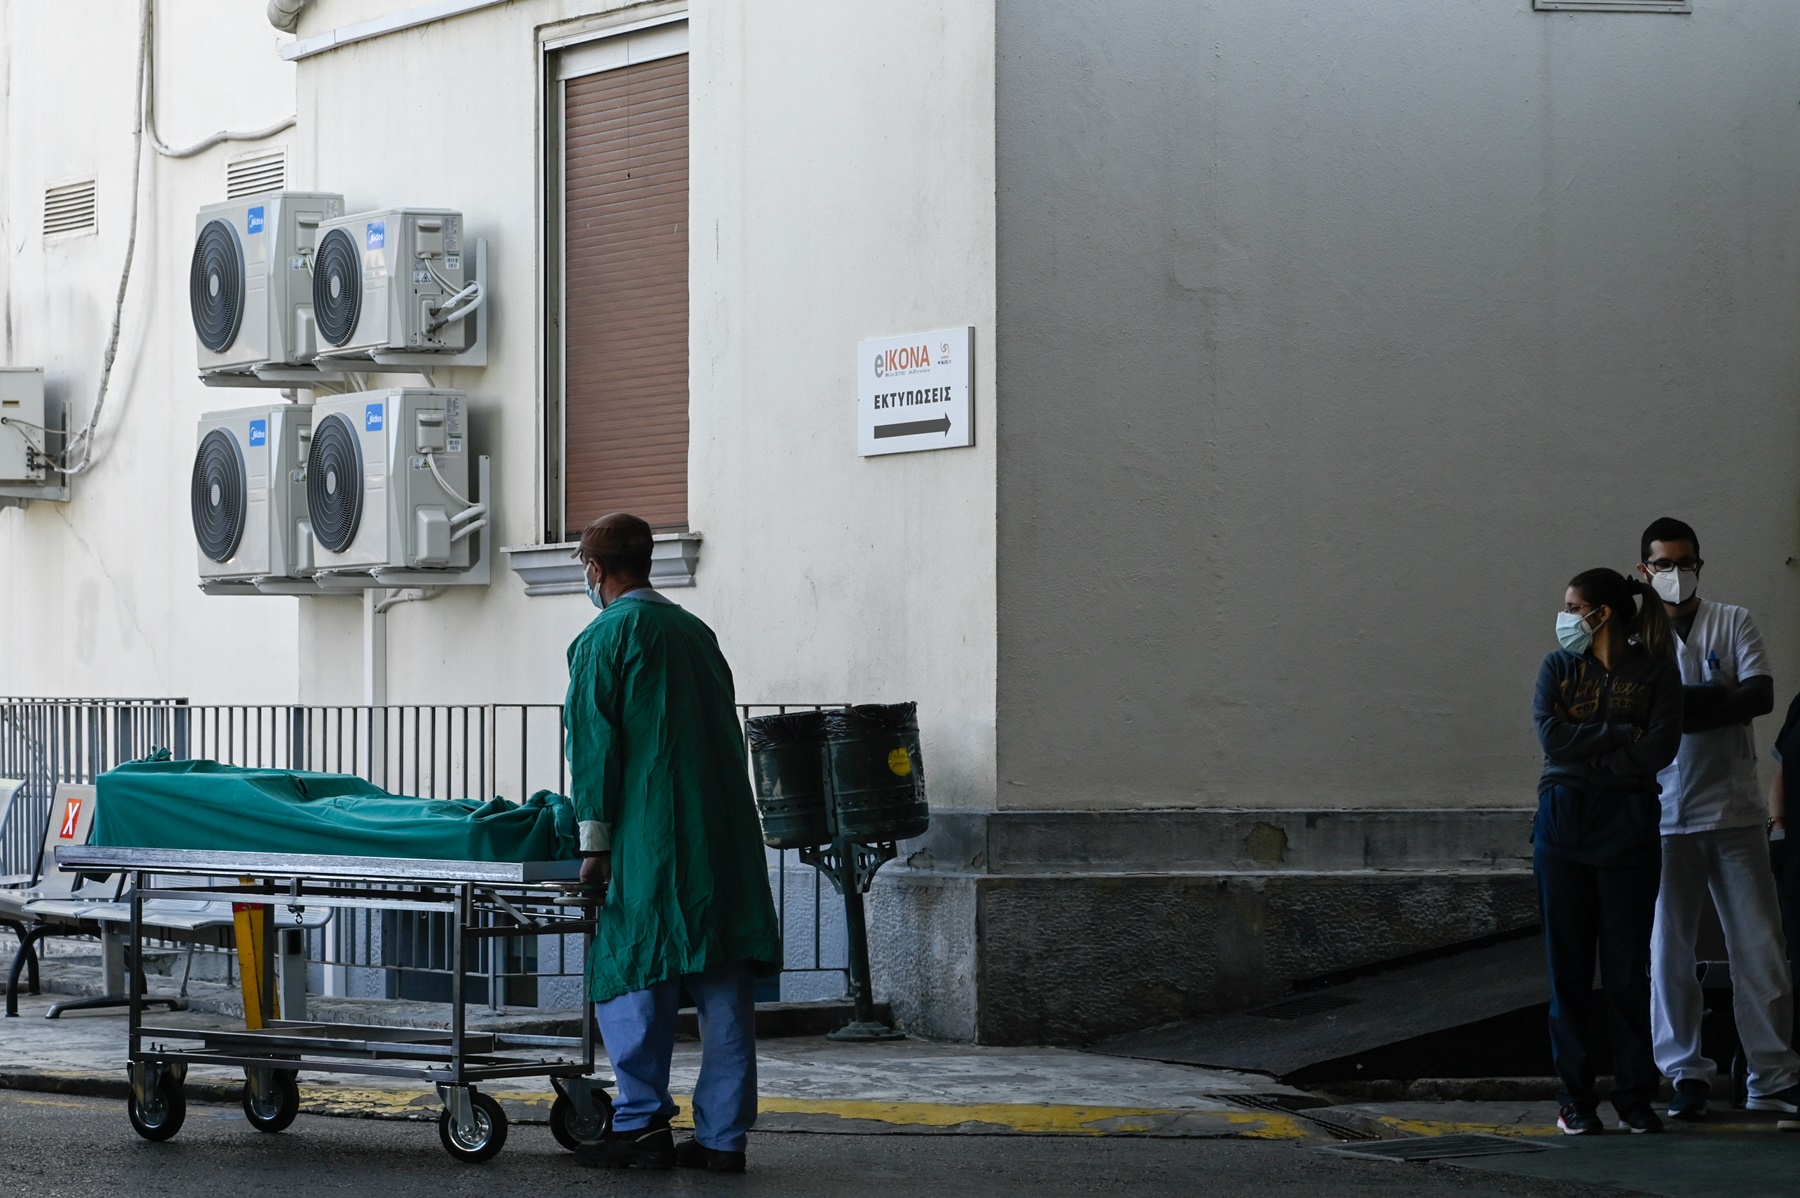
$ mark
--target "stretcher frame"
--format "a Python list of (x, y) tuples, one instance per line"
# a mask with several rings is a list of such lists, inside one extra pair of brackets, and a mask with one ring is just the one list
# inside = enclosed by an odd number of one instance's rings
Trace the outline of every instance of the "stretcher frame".
[[(145, 1138), (167, 1139), (178, 1130), (186, 1105), (181, 1086), (189, 1065), (238, 1066), (246, 1071), (245, 1113), (259, 1130), (279, 1130), (293, 1119), (282, 1111), (298, 1106), (296, 1070), (419, 1080), (434, 1084), (444, 1105), (439, 1126), (447, 1151), (465, 1161), (486, 1160), (505, 1142), (505, 1117), (492, 1099), (477, 1094), (478, 1083), (529, 1077), (548, 1077), (559, 1093), (551, 1126), (566, 1148), (596, 1138), (610, 1119), (610, 1102), (595, 1072), (596, 1034), (590, 1010), (577, 1037), (470, 1032), (466, 1016), (469, 951), (476, 941), (510, 936), (580, 934), (584, 953), (592, 945), (599, 894), (577, 882), (580, 861), (516, 863), (88, 846), (57, 847), (57, 865), (69, 871), (127, 874), (131, 917), (128, 936), (128, 1056), (133, 1124)], [(301, 913), (307, 908), (356, 908), (435, 913), (449, 916), (452, 953), (451, 1025), (448, 1029), (377, 1026), (274, 1019), (268, 986), (264, 987), (261, 1029), (151, 1026), (144, 1023), (147, 995), (142, 959), (145, 898), (228, 902)]]

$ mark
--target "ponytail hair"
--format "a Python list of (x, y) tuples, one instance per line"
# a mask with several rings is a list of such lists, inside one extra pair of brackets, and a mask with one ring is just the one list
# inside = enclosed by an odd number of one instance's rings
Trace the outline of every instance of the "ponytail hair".
[(1653, 657), (1672, 657), (1674, 653), (1674, 635), (1662, 601), (1653, 588), (1639, 579), (1628, 577), (1608, 568), (1597, 568), (1580, 573), (1568, 583), (1590, 606), (1609, 608), (1616, 618), (1624, 619), (1628, 636), (1637, 642)]

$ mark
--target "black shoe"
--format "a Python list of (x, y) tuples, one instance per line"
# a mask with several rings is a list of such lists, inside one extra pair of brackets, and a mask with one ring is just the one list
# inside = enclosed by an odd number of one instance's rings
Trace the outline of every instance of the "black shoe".
[(672, 1133), (667, 1123), (663, 1122), (627, 1131), (616, 1131), (609, 1128), (599, 1140), (581, 1145), (574, 1153), (578, 1163), (594, 1167), (664, 1170), (672, 1168), (676, 1162)]
[(1664, 1129), (1662, 1122), (1647, 1102), (1618, 1112), (1619, 1116), (1619, 1129), (1634, 1134), (1648, 1134), (1661, 1133)]
[(1597, 1135), (1603, 1133), (1604, 1125), (1592, 1107), (1575, 1104), (1561, 1106), (1557, 1125), (1565, 1135)]
[(746, 1152), (719, 1150), (702, 1146), (696, 1139), (689, 1137), (675, 1145), (674, 1154), (676, 1164), (681, 1167), (725, 1173), (744, 1173), (746, 1168)]
[(1676, 1083), (1675, 1092), (1667, 1111), (1668, 1118), (1683, 1121), (1698, 1121), (1707, 1118), (1710, 1088), (1705, 1082), (1694, 1080), (1683, 1080)]

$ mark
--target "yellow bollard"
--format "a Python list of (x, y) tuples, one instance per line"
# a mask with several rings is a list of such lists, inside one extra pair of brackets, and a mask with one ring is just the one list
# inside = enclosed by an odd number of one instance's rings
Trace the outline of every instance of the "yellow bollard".
[[(263, 1029), (270, 1019), (280, 1019), (279, 1001), (275, 991), (273, 973), (273, 908), (258, 904), (233, 904), (237, 957), (247, 1030)], [(251, 879), (242, 879), (247, 885)]]

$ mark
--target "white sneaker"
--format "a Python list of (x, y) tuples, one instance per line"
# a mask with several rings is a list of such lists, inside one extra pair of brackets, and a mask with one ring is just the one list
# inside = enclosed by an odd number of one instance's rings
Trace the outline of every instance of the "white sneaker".
[(1800, 1114), (1800, 1082), (1785, 1089), (1769, 1095), (1749, 1097), (1746, 1102), (1746, 1110), (1772, 1111), (1790, 1114)]

